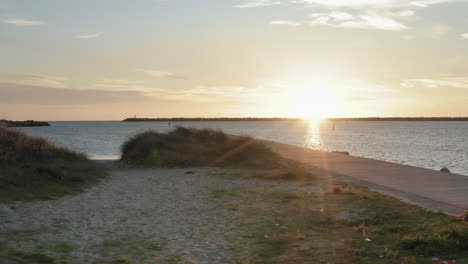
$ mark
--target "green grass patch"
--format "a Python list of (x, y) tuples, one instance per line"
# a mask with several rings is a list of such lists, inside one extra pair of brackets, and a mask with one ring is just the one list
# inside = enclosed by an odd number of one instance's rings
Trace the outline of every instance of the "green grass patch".
[(19, 249), (21, 248), (6, 245), (5, 243), (0, 243), (0, 260), (3, 259), (13, 261), (18, 264), (65, 264), (66, 262), (57, 259), (51, 256), (45, 254), (41, 252), (29, 252)]
[(460, 263), (468, 262), (468, 226), (462, 219), (431, 211), (404, 203), (394, 198), (354, 185), (331, 185), (319, 180), (316, 184), (322, 186), (322, 190), (306, 191), (260, 188), (239, 190), (239, 201), (230, 201), (222, 208), (228, 215), (232, 210), (228, 207), (236, 203), (236, 217), (233, 221), (238, 231), (235, 235), (229, 235), (236, 263), (279, 263), (283, 264), (304, 263), (432, 263), (431, 257), (435, 256), (447, 259), (455, 259)]
[(65, 195), (78, 193), (84, 188), (95, 183), (107, 174), (105, 167), (93, 161), (87, 159), (85, 155), (76, 153), (72, 151), (59, 147), (44, 139), (30, 137), (24, 133), (1, 127), (0, 128), (0, 168), (2, 168), (0, 175), (0, 203), (18, 200), (50, 199)]

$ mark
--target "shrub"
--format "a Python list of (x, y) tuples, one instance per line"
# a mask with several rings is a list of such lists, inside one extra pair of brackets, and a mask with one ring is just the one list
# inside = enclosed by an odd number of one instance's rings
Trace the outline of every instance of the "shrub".
[(45, 139), (31, 137), (25, 133), (0, 127), (0, 202), (14, 200), (27, 200), (41, 198), (53, 198), (57, 196), (76, 192), (86, 185), (93, 183), (106, 174), (105, 169), (102, 165), (90, 160), (84, 155), (57, 146)]
[(9, 129), (4, 126), (0, 126), (0, 161), (15, 161), (29, 159), (52, 159), (58, 157), (62, 159), (85, 159), (85, 156), (57, 146), (51, 142), (45, 139), (31, 137), (25, 133)]
[(461, 216), (461, 220), (466, 223), (468, 223), (468, 211), (465, 211)]
[(465, 228), (457, 226), (449, 226), (434, 232), (430, 228), (415, 234), (411, 234), (404, 237), (400, 243), (400, 247), (403, 249), (409, 249), (424, 254), (431, 254), (450, 253), (464, 250), (468, 250), (468, 228)]
[(178, 127), (165, 135), (154, 131), (150, 131), (139, 134), (124, 143), (121, 149), (122, 153), (121, 160), (124, 162), (135, 165), (171, 167), (225, 166), (270, 168), (276, 168), (280, 167), (280, 157), (266, 146), (250, 137), (242, 136), (234, 136), (228, 135), (222, 132), (209, 129), (198, 129)]

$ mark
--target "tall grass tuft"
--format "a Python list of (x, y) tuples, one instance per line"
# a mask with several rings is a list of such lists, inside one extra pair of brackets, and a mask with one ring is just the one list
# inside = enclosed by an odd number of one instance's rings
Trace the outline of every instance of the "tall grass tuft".
[(242, 136), (234, 136), (228, 135), (222, 132), (209, 129), (200, 129), (177, 127), (176, 129), (166, 134), (150, 131), (139, 134), (125, 142), (121, 148), (122, 153), (121, 160), (126, 163), (144, 166), (181, 167), (218, 166), (260, 168), (276, 168), (280, 167), (280, 156), (275, 153), (266, 146), (250, 137)]
[(32, 137), (22, 132), (9, 129), (4, 126), (0, 126), (0, 201), (42, 199), (54, 198), (58, 196), (77, 192), (87, 185), (95, 182), (106, 174), (104, 167), (88, 159), (85, 155), (71, 151), (67, 149), (59, 147), (45, 139)]

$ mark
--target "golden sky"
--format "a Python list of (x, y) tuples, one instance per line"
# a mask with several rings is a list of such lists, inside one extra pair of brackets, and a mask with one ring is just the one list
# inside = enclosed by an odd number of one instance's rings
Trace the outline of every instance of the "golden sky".
[(0, 0), (0, 118), (50, 120), (118, 120), (135, 115), (143, 117), (333, 117), (390, 116), (468, 116), (468, 44), (468, 0), (378, 0), (374, 1), (354, 0), (101, 0)]

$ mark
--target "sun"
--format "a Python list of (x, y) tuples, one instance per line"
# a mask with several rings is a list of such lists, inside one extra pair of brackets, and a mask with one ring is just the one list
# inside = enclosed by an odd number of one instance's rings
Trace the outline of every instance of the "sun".
[(289, 94), (290, 92), (291, 102), (289, 112), (289, 116), (301, 118), (305, 119), (320, 118), (337, 117), (338, 106), (334, 96), (331, 89), (327, 89), (320, 86), (314, 85), (301, 85), (299, 86), (294, 86), (290, 87)]

